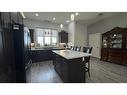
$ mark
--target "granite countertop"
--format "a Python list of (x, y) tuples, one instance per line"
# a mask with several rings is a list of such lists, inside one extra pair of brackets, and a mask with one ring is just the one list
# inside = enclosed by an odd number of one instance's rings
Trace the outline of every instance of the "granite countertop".
[(78, 58), (91, 56), (92, 54), (80, 52), (69, 50), (53, 50), (53, 52), (67, 59), (71, 59)]

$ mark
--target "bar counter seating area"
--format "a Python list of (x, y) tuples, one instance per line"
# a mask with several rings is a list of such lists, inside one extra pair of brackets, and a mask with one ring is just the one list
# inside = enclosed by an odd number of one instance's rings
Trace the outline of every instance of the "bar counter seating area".
[(86, 59), (92, 55), (88, 53), (84, 53), (71, 50), (58, 50), (60, 51), (56, 50), (58, 51), (53, 51), (53, 57), (54, 55), (53, 63), (56, 71), (59, 75), (62, 78), (63, 82), (67, 82), (69, 83), (73, 82), (74, 83), (78, 83), (85, 82), (85, 73)]

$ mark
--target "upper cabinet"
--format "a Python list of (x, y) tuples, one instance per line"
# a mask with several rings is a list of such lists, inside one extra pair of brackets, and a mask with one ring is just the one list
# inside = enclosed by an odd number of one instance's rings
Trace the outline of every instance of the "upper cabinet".
[(11, 12), (11, 23), (13, 24), (18, 23), (18, 17), (16, 16), (18, 16), (17, 13), (18, 12)]
[(117, 48), (121, 49), (122, 47), (123, 37), (122, 33), (114, 33), (110, 35), (110, 48)]
[(59, 32), (59, 42), (62, 43), (68, 43), (68, 33), (67, 32), (62, 30), (63, 31)]
[(20, 13), (18, 11), (17, 16), (17, 20), (18, 18), (17, 22), (20, 24), (23, 24), (23, 19)]
[(34, 43), (34, 29), (29, 29), (30, 31), (31, 42)]
[(10, 28), (11, 25), (9, 24), (16, 24), (14, 23), (23, 24), (23, 19), (20, 13), (18, 12), (1, 12), (0, 15), (0, 23), (1, 21), (0, 26), (3, 28)]
[(8, 12), (2, 12), (1, 15), (1, 28), (6, 29), (10, 29), (10, 23), (11, 25), (10, 18), (10, 13)]
[[(18, 57), (13, 55), (16, 55), (14, 54), (17, 49), (14, 49), (14, 45), (15, 47), (14, 42), (15, 44), (14, 37), (14, 33), (16, 33), (12, 31), (12, 25), (10, 24), (18, 23), (19, 19), (18, 21), (17, 14), (20, 14), (16, 12), (17, 13), (5, 12), (0, 12), (0, 69), (1, 73), (0, 71), (0, 76), (5, 76), (2, 78), (0, 78), (0, 82), (16, 82), (16, 79), (17, 75), (16, 77), (17, 71), (16, 73), (15, 57)], [(21, 42), (23, 41), (20, 41), (20, 38), (18, 38), (19, 42)], [(19, 43), (21, 47), (23, 46)], [(22, 77), (22, 73), (21, 75), (22, 71), (20, 74)], [(18, 69), (19, 70), (18, 72), (22, 70)]]
[(107, 32), (103, 34), (102, 35), (102, 48), (106, 48), (115, 49), (122, 49), (123, 47), (123, 43), (124, 45), (123, 41), (124, 37), (123, 36), (123, 30), (125, 29), (117, 27), (113, 29), (112, 30)]
[(107, 48), (108, 46), (108, 36), (105, 34), (103, 34), (102, 37), (102, 46), (103, 48)]
[(12, 24), (18, 23), (19, 24), (23, 24), (23, 19), (20, 13), (18, 12), (11, 12), (11, 20)]

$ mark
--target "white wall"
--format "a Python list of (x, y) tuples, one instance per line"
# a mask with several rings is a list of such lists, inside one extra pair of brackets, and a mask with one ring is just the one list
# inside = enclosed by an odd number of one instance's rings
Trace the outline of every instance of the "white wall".
[(78, 22), (71, 22), (68, 26), (69, 40), (70, 43), (71, 41), (72, 45), (79, 46), (84, 47), (82, 46), (87, 46), (87, 25), (81, 24)]
[(68, 26), (68, 36), (69, 44), (70, 42), (73, 46), (74, 45), (74, 41), (75, 33), (75, 22), (70, 22), (70, 24)]
[[(24, 22), (25, 25), (30, 29), (34, 29), (38, 27), (41, 28), (50, 28), (57, 29), (59, 32), (61, 30), (60, 27), (60, 26), (61, 25), (52, 23), (39, 21), (29, 19), (25, 19)], [(65, 30), (67, 31), (67, 26), (65, 24), (62, 30)]]
[(82, 46), (80, 47), (87, 46), (87, 25), (81, 24), (78, 22), (76, 22), (76, 28), (75, 35), (74, 44), (77, 46)]
[(101, 20), (95, 23), (88, 26), (88, 33), (104, 33), (114, 28), (115, 27), (120, 27), (124, 28), (127, 27), (127, 13), (120, 13), (122, 14), (112, 16), (112, 17), (104, 19), (105, 20)]
[(92, 56), (99, 58), (101, 57), (101, 34), (100, 33), (96, 33), (94, 34), (90, 34), (89, 37), (89, 46), (92, 47), (93, 47), (92, 50)]

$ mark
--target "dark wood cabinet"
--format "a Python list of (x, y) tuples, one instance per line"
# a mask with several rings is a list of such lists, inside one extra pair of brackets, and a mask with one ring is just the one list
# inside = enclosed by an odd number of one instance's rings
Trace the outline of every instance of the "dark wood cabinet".
[(69, 64), (67, 64), (66, 60), (63, 58), (57, 55), (55, 55), (56, 59), (53, 61), (55, 62), (54, 67), (56, 71), (65, 83), (68, 82), (68, 72), (69, 74), (68, 68)]
[(127, 47), (126, 49), (127, 34), (127, 29), (125, 28), (115, 27), (117, 28), (112, 29), (112, 30), (107, 32), (103, 34), (102, 35), (102, 43), (101, 56), (101, 60), (108, 61), (114, 63), (123, 64), (127, 63), (126, 61), (127, 57), (126, 53)]
[(62, 43), (68, 43), (68, 33), (66, 31), (62, 31), (60, 32), (59, 33), (59, 42)]
[(15, 73), (16, 75), (15, 67), (15, 63), (14, 56), (15, 58), (14, 53), (14, 48), (13, 37), (13, 33), (7, 30), (4, 30), (3, 35), (3, 45), (4, 51), (3, 49), (4, 55), (4, 60), (6, 61), (4, 61), (6, 65), (7, 68), (6, 71), (8, 75), (8, 81), (16, 82), (14, 81), (16, 81), (15, 76), (16, 78)]
[(0, 66), (2, 71), (1, 72), (0, 76), (1, 76), (0, 82), (15, 82), (16, 80), (16, 78), (15, 73), (16, 75), (15, 67), (14, 54), (13, 39), (13, 32), (11, 30), (11, 22), (10, 13), (8, 12), (1, 12), (0, 15), (0, 24), (1, 22), (0, 26), (1, 24), (0, 35), (0, 62), (1, 66)]
[(106, 48), (102, 48), (101, 51), (101, 60), (106, 61), (108, 60), (108, 49)]
[(17, 23), (22, 24), (23, 24), (23, 19), (20, 13), (18, 11), (17, 16)]
[(34, 29), (29, 29), (30, 31), (31, 42), (34, 43)]
[(85, 72), (84, 65), (86, 65), (82, 63), (82, 58), (70, 59), (70, 60), (63, 58), (63, 57), (53, 53), (53, 54), (55, 58), (53, 60), (55, 70), (61, 78), (63, 81), (63, 82), (68, 83), (78, 83), (85, 82)]
[[(4, 74), (7, 75), (4, 73), (2, 73), (6, 71), (6, 66), (4, 60), (3, 49), (4, 51), (3, 47), (2, 34), (1, 30), (0, 33), (0, 82), (4, 82), (5, 80)], [(4, 79), (3, 80), (3, 78), (4, 78)]]
[(68, 80), (69, 76), (68, 78), (69, 75), (68, 73), (69, 71), (68, 66), (69, 66), (65, 59), (63, 59), (61, 63), (62, 63), (61, 66), (62, 64), (61, 68), (62, 66), (61, 70), (62, 68), (62, 78), (66, 84), (67, 81), (68, 83), (69, 78)]
[(17, 24), (19, 20), (18, 19), (18, 13), (16, 12), (12, 12), (10, 13), (11, 17), (11, 23), (13, 24)]
[(11, 24), (10, 13), (8, 12), (2, 12), (1, 15), (1, 27), (4, 29), (10, 29), (11, 28)]
[(47, 61), (48, 60), (52, 60), (52, 51), (50, 50), (32, 50), (31, 53), (31, 58), (33, 63), (38, 62)]
[[(9, 83), (16, 82), (25, 82), (25, 74), (23, 74), (25, 71), (25, 69), (20, 67), (24, 64), (22, 64), (21, 61), (23, 62), (24, 61), (23, 59), (19, 62), (16, 62), (16, 58), (18, 60), (16, 57), (20, 55), (22, 56), (19, 57), (23, 57), (22, 54), (21, 54), (23, 50), (22, 45), (21, 48), (18, 50), (20, 50), (20, 54), (19, 51), (17, 54), (19, 55), (15, 55), (17, 47), (16, 48), (14, 37), (15, 32), (13, 31), (12, 24), (17, 23), (18, 25), (18, 20), (17, 15), (20, 15), (21, 20), (22, 19), (21, 15), (18, 13), (16, 11), (14, 16), (13, 13), (9, 12), (1, 12), (0, 15), (0, 82), (11, 82)], [(17, 39), (16, 39), (19, 45), (20, 45), (24, 44), (22, 43), (23, 39), (20, 39), (18, 36)], [(23, 29), (22, 27), (21, 34), (22, 35), (18, 34), (23, 37)], [(20, 77), (20, 78), (21, 79), (17, 80), (19, 77), (17, 75), (21, 76)], [(17, 70), (16, 64), (19, 68)], [(19, 67), (20, 62), (21, 63), (21, 64)], [(22, 73), (23, 75), (23, 76), (21, 75)]]
[(109, 49), (108, 61), (115, 63), (117, 63), (121, 64), (123, 61), (123, 53), (121, 49)]
[(123, 63), (126, 64), (127, 64), (127, 50), (123, 51)]
[(127, 28), (125, 28), (124, 31), (123, 35), (124, 33), (124, 37), (123, 41), (124, 39), (123, 44), (123, 49), (124, 47), (123, 54), (123, 63), (126, 64), (127, 64)]
[(56, 63), (55, 61), (55, 67), (54, 65), (56, 72), (60, 75), (58, 76), (62, 77), (62, 64), (59, 63), (62, 63), (59, 56), (56, 55), (56, 61), (55, 59)]

